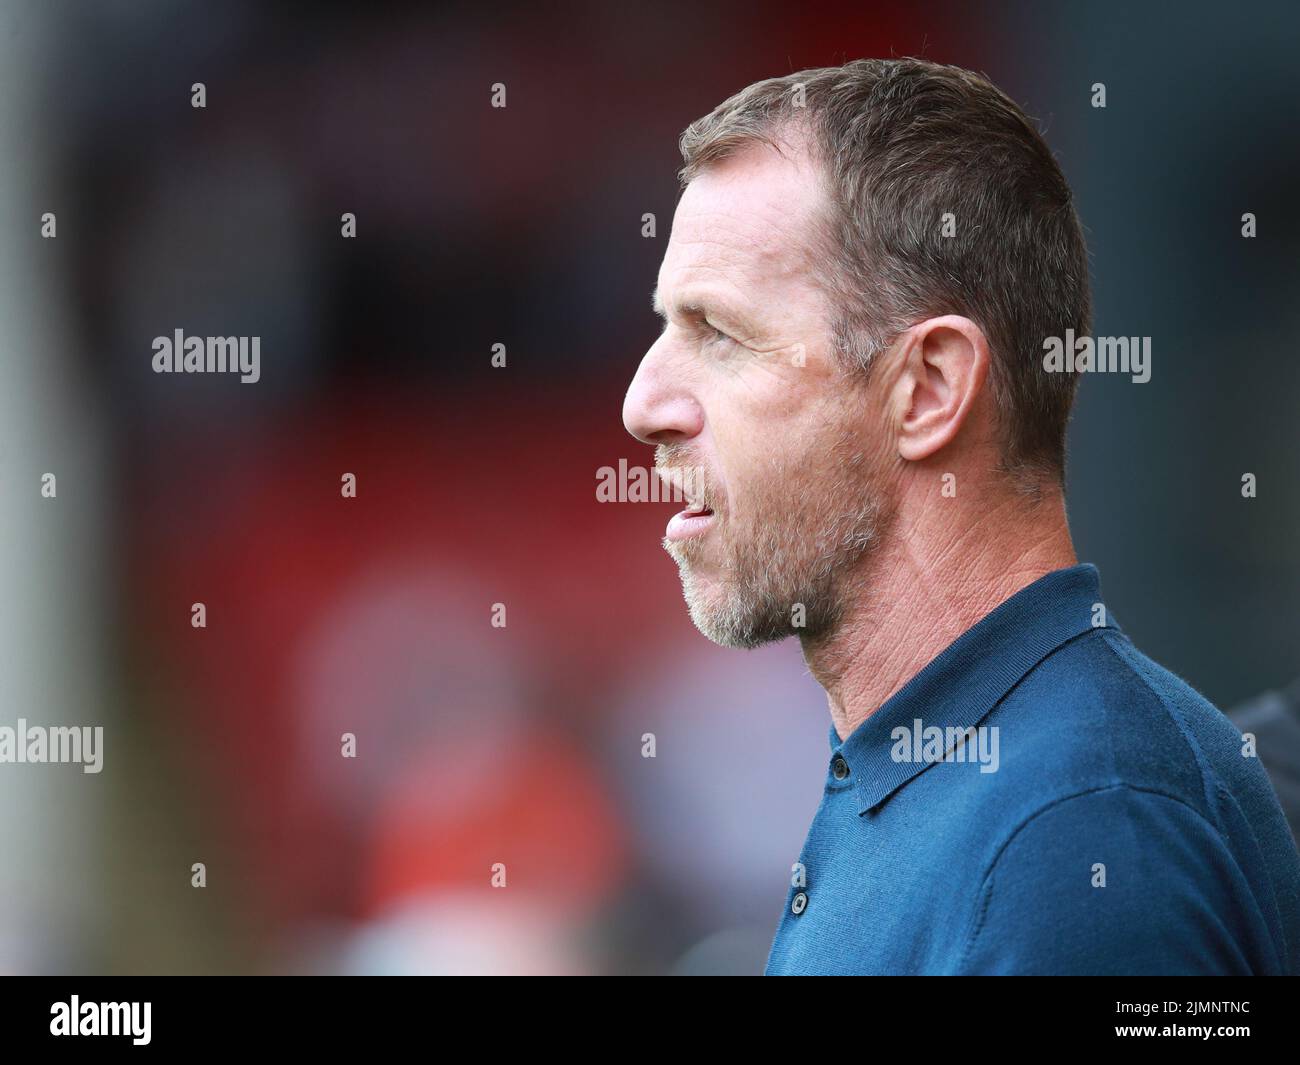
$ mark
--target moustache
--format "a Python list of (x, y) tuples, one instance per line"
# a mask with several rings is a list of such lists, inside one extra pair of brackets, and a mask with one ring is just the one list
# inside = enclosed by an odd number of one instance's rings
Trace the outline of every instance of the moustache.
[(692, 510), (717, 512), (723, 500), (710, 473), (704, 465), (687, 461), (689, 457), (685, 448), (680, 445), (660, 445), (656, 448), (653, 474), (679, 498), (684, 499)]

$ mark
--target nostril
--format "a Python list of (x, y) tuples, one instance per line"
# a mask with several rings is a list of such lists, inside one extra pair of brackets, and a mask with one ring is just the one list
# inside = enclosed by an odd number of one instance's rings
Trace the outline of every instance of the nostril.
[(692, 438), (702, 430), (703, 414), (694, 397), (684, 389), (681, 375), (672, 372), (659, 360), (648, 355), (643, 360), (624, 398), (623, 421), (628, 432), (642, 442), (653, 445)]
[(685, 435), (674, 430), (668, 430), (668, 429), (647, 433), (645, 438), (647, 443), (651, 443), (657, 445), (668, 444), (681, 442), (687, 438)]

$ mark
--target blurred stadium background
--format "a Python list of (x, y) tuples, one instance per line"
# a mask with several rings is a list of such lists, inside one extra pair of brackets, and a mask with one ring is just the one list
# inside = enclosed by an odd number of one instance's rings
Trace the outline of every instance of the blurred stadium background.
[[(1070, 515), (1081, 558), (1099, 564), (1109, 605), (1138, 644), (1226, 708), (1300, 674), (1300, 387), (1295, 118), (1299, 9), (1241, 4), (992, 4), (417, 6), (7, 2), (0, 6), (0, 685), (0, 723), (104, 724), (106, 768), (0, 766), (0, 972), (759, 972), (774, 930), (790, 869), (821, 793), (829, 715), (793, 644), (746, 654), (716, 649), (693, 630), (659, 539), (670, 505), (596, 503), (596, 469), (650, 458), (621, 428), (622, 393), (657, 327), (648, 302), (676, 202), (680, 128), (752, 80), (861, 56), (919, 55), (984, 71), (1040, 120), (1074, 187), (1094, 260), (1097, 334), (1153, 336), (1153, 380), (1086, 379), (1071, 434)], [(153, 375), (150, 341), (173, 331), (262, 336), (262, 381)], [(57, 501), (38, 498), (43, 472), (58, 473)], [(489, 888), (492, 862), (507, 863), (509, 889)], [(357, 473), (358, 499), (339, 498), (342, 472)], [(339, 758), (342, 732), (358, 735), (358, 759)], [(507, 604), (508, 628), (489, 626), (491, 603)], [(57, 213), (58, 238), (40, 238), (43, 212)], [(1258, 499), (1240, 498), (1245, 471), (1258, 475)], [(507, 85), (508, 108), (488, 107), (494, 82)], [(207, 108), (190, 107), (191, 83), (206, 84)], [(357, 239), (339, 236), (345, 211), (357, 214)], [(1240, 237), (1245, 211), (1258, 216), (1258, 238)], [(208, 628), (189, 625), (195, 601), (207, 604)], [(1095, 81), (1107, 84), (1107, 108), (1089, 106)], [(209, 886), (190, 887), (190, 865), (202, 861)], [(643, 213), (657, 215), (658, 238), (641, 237)], [(507, 370), (489, 364), (496, 342), (508, 346)], [(645, 732), (657, 735), (657, 758), (640, 757)]]

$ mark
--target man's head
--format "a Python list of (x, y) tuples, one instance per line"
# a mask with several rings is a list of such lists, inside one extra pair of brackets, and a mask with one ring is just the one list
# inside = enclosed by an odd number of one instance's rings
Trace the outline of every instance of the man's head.
[(1015, 105), (987, 81), (966, 71), (914, 60), (867, 60), (754, 84), (687, 128), (681, 139), (683, 190), (654, 298), (666, 326), (643, 360), (625, 401), (624, 422), (636, 437), (656, 445), (658, 466), (703, 469), (705, 497), (671, 522), (665, 545), (679, 564), (693, 619), (718, 643), (747, 647), (795, 633), (814, 638), (834, 628), (864, 557), (880, 547), (915, 494), (918, 474), (938, 482), (941, 470), (984, 468), (1023, 494), (1063, 481), (1065, 431), (1076, 378), (1043, 370), (1043, 339), (1090, 330), (1086, 251), (1067, 185), (1041, 138)]

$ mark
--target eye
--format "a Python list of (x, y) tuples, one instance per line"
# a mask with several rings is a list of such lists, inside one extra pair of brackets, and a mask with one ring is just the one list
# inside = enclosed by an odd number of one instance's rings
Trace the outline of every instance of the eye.
[(734, 339), (730, 335), (725, 333), (710, 323), (702, 320), (698, 325), (706, 341), (710, 343), (733, 343)]

